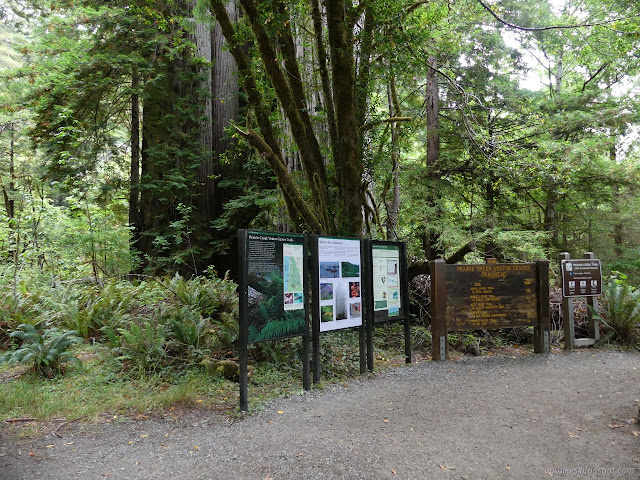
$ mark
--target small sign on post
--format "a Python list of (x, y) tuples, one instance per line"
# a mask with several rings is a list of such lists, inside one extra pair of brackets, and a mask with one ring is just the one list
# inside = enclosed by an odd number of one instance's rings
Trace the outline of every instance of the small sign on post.
[[(602, 282), (601, 263), (592, 252), (585, 253), (583, 259), (571, 259), (569, 253), (565, 252), (559, 254), (562, 283), (562, 310), (563, 316), (565, 349), (572, 349), (576, 347), (594, 345), (599, 338), (599, 322), (592, 316), (596, 305), (595, 297), (602, 294)], [(582, 296), (587, 297), (587, 318), (589, 337), (576, 339), (575, 330), (573, 298)]]
[(590, 296), (598, 296), (602, 294), (602, 277), (600, 260), (592, 258), (576, 259), (561, 258), (562, 289), (563, 297)]

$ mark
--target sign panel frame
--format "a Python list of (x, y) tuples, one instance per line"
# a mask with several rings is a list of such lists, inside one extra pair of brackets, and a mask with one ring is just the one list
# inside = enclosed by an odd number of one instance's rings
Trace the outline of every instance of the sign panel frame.
[(367, 307), (367, 364), (369, 371), (373, 371), (373, 342), (374, 326), (382, 323), (404, 321), (405, 346), (405, 363), (411, 363), (411, 343), (408, 286), (408, 273), (405, 242), (397, 241), (365, 240), (366, 265)]
[(247, 325), (247, 343), (254, 343), (300, 336), (306, 334), (308, 317), (305, 284), (307, 249), (305, 236), (301, 234), (287, 234), (272, 232), (248, 231), (242, 270), (245, 280), (243, 285), (244, 303)]
[(362, 243), (360, 239), (318, 236), (314, 244), (317, 261), (313, 268), (313, 273), (315, 280), (319, 286), (319, 300), (314, 306), (320, 318), (320, 332), (363, 326), (363, 293), (362, 278), (363, 254)]
[(240, 279), (238, 287), (239, 295), (239, 325), (240, 407), (241, 411), (247, 411), (248, 407), (247, 393), (248, 379), (248, 344), (301, 336), (303, 345), (303, 389), (310, 390), (309, 323), (308, 236), (303, 234), (271, 232), (243, 229), (238, 231)]
[(535, 325), (538, 321), (537, 302), (535, 287), (536, 263), (504, 264), (467, 264), (445, 265), (446, 273), (446, 290), (447, 294), (446, 309), (447, 327), (452, 331), (460, 331), (486, 329), (497, 329), (511, 327)]
[[(533, 263), (515, 264), (498, 264), (494, 262), (485, 264), (464, 264), (448, 265), (442, 259), (430, 262), (431, 277), (432, 359), (437, 360), (445, 360), (447, 355), (447, 333), (457, 331), (506, 328), (521, 326), (534, 326), (534, 352), (539, 353), (550, 353), (549, 339), (550, 324), (549, 305), (549, 260), (537, 260)], [(519, 306), (520, 298), (527, 302), (527, 308), (522, 312)], [(508, 283), (512, 275), (516, 280), (516, 285), (509, 287)], [(490, 283), (497, 279), (502, 283), (496, 285)], [(512, 314), (517, 319), (511, 320)]]
[[(558, 257), (561, 271), (562, 293), (562, 312), (565, 349), (571, 349), (581, 346), (591, 346), (596, 344), (600, 338), (600, 327), (598, 317), (593, 314), (598, 307), (597, 296), (601, 294), (602, 282), (601, 264), (593, 252), (585, 252), (582, 259), (571, 259), (569, 252), (561, 252)], [(586, 296), (587, 308), (586, 316), (588, 329), (588, 337), (582, 338), (575, 338), (575, 316), (573, 299), (577, 296)], [(584, 281), (584, 285), (579, 284)]]
[(366, 372), (365, 300), (368, 294), (363, 283), (364, 276), (363, 269), (365, 264), (364, 247), (362, 239), (319, 235), (310, 235), (312, 294), (312, 344), (313, 382), (317, 384), (320, 380), (320, 333), (358, 327), (359, 335), (360, 374)]

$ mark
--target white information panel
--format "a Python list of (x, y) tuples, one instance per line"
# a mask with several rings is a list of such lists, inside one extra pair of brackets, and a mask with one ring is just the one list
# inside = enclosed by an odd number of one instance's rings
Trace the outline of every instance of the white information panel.
[(377, 245), (373, 245), (372, 250), (373, 287), (374, 301), (374, 311), (387, 311), (388, 316), (398, 316), (400, 312), (400, 290), (399, 285), (400, 251), (397, 246)]
[(289, 244), (283, 244), (282, 250), (283, 256), (283, 270), (284, 292), (284, 310), (295, 310), (304, 309), (303, 267), (304, 269), (303, 254), (303, 245)]
[(320, 332), (359, 326), (362, 324), (361, 269), (361, 244), (359, 240), (345, 239), (326, 237), (318, 237), (318, 251), (319, 269), (317, 273), (319, 277), (320, 295), (319, 307), (320, 311)]

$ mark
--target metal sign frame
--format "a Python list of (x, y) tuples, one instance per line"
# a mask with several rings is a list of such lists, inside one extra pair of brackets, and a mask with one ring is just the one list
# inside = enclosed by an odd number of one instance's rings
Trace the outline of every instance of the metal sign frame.
[[(363, 241), (361, 239), (318, 235), (311, 235), (310, 240), (312, 287), (312, 337), (312, 365), (313, 383), (319, 383), (321, 374), (320, 355), (320, 337), (321, 331), (329, 331), (350, 328), (358, 328), (359, 334), (360, 373), (366, 373), (366, 358), (365, 303), (368, 293), (363, 281), (364, 277), (363, 268), (365, 261)], [(350, 324), (353, 322), (345, 322), (347, 326), (337, 326), (328, 330), (322, 330), (321, 326), (322, 304), (321, 295), (321, 275), (320, 271), (321, 265), (319, 246), (321, 240), (335, 241), (337, 246), (346, 241), (359, 243), (359, 290), (361, 323), (357, 325)], [(335, 278), (341, 279), (351, 277), (343, 277), (342, 262), (336, 255), (335, 262), (340, 262)], [(323, 267), (334, 269), (337, 265)], [(352, 300), (348, 300), (347, 305), (351, 305)], [(332, 289), (331, 294), (332, 301), (334, 293)], [(353, 263), (346, 260), (345, 263)], [(323, 302), (329, 302), (328, 298)], [(332, 311), (332, 317), (336, 317)]]
[[(368, 293), (367, 300), (367, 366), (369, 371), (373, 371), (373, 337), (375, 325), (384, 323), (400, 321), (404, 322), (405, 351), (405, 363), (411, 363), (411, 345), (410, 322), (408, 292), (408, 274), (405, 242), (393, 241), (365, 240), (366, 289)], [(391, 255), (374, 255), (375, 250), (391, 252)], [(398, 295), (397, 303), (393, 302), (393, 295)], [(397, 252), (396, 256), (393, 252)]]
[[(263, 341), (269, 341), (301, 336), (303, 347), (303, 386), (304, 390), (310, 390), (309, 325), (309, 319), (308, 240), (307, 235), (299, 234), (286, 234), (275, 232), (266, 232), (242, 229), (238, 231), (240, 281), (238, 286), (239, 298), (239, 366), (240, 411), (248, 411), (248, 344)], [(281, 285), (276, 285), (278, 292), (282, 286), (282, 312), (287, 311), (287, 305), (293, 305), (294, 300), (301, 303), (293, 308), (303, 311), (303, 327), (295, 331), (260, 339), (251, 339), (249, 334), (251, 325), (250, 318), (249, 294), (250, 272), (253, 262), (259, 265), (262, 261), (262, 266), (266, 271), (271, 269), (282, 275)], [(295, 252), (302, 265), (295, 265), (302, 280), (302, 286), (297, 294), (303, 296), (294, 299), (292, 292), (289, 303), (289, 294), (285, 293), (284, 262), (284, 245), (302, 246), (302, 253), (297, 248)], [(258, 251), (256, 247), (266, 245), (266, 249), (263, 253)], [(255, 242), (262, 242), (261, 245), (253, 245), (251, 236), (255, 236)], [(282, 265), (274, 263), (270, 266), (269, 261), (281, 260)], [(277, 243), (281, 243), (282, 251), (277, 251)], [(273, 297), (265, 300), (273, 302)], [(273, 243), (273, 247), (269, 246), (269, 242)], [(267, 324), (274, 320), (267, 320)], [(264, 277), (267, 282), (270, 278)]]

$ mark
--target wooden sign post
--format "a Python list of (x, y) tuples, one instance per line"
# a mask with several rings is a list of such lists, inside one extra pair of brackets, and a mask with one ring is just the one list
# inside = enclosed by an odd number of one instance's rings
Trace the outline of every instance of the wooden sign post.
[(528, 326), (534, 326), (534, 352), (547, 354), (550, 350), (549, 341), (549, 260), (538, 260), (533, 263), (509, 264), (499, 264), (489, 260), (487, 264), (464, 264), (448, 265), (442, 260), (431, 261), (432, 359), (444, 361), (447, 357), (447, 336), (448, 332)]
[[(577, 347), (594, 345), (599, 338), (599, 322), (594, 318), (592, 313), (596, 306), (595, 297), (601, 295), (602, 289), (602, 277), (600, 260), (596, 259), (592, 252), (586, 252), (583, 259), (570, 259), (569, 253), (563, 251), (559, 256), (562, 284), (562, 291), (563, 295), (562, 304), (565, 349), (572, 349)], [(589, 337), (575, 339), (575, 320), (573, 298), (584, 295), (587, 299), (587, 320)]]

